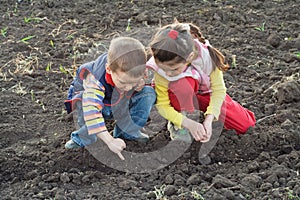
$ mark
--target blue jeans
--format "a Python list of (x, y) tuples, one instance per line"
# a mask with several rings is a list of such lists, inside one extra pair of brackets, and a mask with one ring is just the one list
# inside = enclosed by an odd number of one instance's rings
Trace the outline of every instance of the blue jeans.
[[(131, 140), (138, 138), (140, 131), (146, 124), (152, 108), (156, 100), (156, 94), (153, 88), (149, 86), (145, 86), (141, 91), (135, 93), (129, 98), (123, 97), (118, 104), (111, 107), (109, 106), (104, 106), (101, 112), (105, 119), (112, 119), (116, 120), (116, 125), (114, 129), (114, 136)], [(96, 134), (90, 135), (88, 133), (87, 127), (84, 120), (81, 101), (76, 101), (76, 107), (78, 115), (78, 121), (79, 129), (71, 133), (71, 139), (76, 143), (82, 147), (89, 145), (96, 142), (97, 138)]]

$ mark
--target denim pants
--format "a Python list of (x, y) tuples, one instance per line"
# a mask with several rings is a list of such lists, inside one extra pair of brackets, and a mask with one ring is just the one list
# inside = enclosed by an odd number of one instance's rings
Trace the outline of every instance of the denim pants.
[[(112, 106), (104, 106), (101, 112), (105, 120), (106, 119), (113, 119), (117, 122), (114, 128), (114, 137), (124, 138), (129, 140), (133, 140), (139, 137), (140, 131), (145, 125), (148, 119), (151, 110), (156, 100), (156, 94), (153, 88), (149, 86), (145, 86), (142, 90), (133, 94), (130, 98), (124, 97), (119, 101), (117, 105)], [(77, 122), (80, 128), (77, 130), (71, 133), (71, 139), (76, 143), (82, 147), (89, 145), (96, 142), (97, 138), (96, 134), (90, 135), (88, 133), (87, 127), (84, 120), (81, 101), (76, 101), (76, 107), (78, 115), (78, 120)]]

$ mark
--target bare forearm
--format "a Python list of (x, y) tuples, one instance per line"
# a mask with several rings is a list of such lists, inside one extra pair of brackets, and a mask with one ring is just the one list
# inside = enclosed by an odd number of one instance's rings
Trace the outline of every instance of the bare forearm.
[(111, 142), (114, 138), (110, 135), (108, 131), (103, 132), (99, 133), (98, 132), (97, 137), (98, 137), (106, 144), (108, 145), (110, 142), (111, 144)]
[(214, 119), (215, 118), (213, 114), (207, 114), (205, 118), (205, 122), (208, 123), (212, 123)]

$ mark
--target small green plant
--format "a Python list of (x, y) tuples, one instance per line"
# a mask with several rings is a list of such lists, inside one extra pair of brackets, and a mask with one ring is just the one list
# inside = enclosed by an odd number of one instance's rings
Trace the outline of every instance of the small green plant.
[(288, 189), (287, 196), (288, 200), (300, 200), (300, 196), (296, 195), (298, 196), (294, 195), (294, 194), (292, 190)]
[(55, 47), (54, 44), (53, 40), (50, 40), (50, 44), (53, 49)]
[(8, 27), (4, 27), (6, 28), (2, 28), (1, 31), (1, 35), (4, 37), (6, 37), (7, 33)]
[(68, 74), (68, 71), (64, 68), (66, 67), (63, 67), (60, 63), (60, 67), (59, 68), (62, 73), (67, 74)]
[(35, 37), (36, 36), (28, 36), (26, 37), (21, 39), (21, 43), (22, 42), (26, 44), (29, 44), (28, 40), (29, 40)]
[(295, 53), (296, 57), (300, 58), (300, 52), (295, 52), (294, 55)]
[(256, 30), (263, 32), (265, 31), (265, 22), (264, 22), (259, 26), (261, 27), (255, 27), (255, 31)]
[(193, 199), (198, 200), (205, 200), (203, 196), (196, 191), (195, 190), (191, 192)]
[(244, 195), (246, 196), (246, 199), (252, 199), (251, 195), (249, 194)]
[(290, 41), (294, 39), (291, 37), (287, 37), (283, 39), (286, 41)]
[(126, 32), (127, 30), (127, 32), (131, 30), (130, 25), (131, 19), (129, 18), (127, 22)]
[(35, 101), (35, 95), (33, 90), (30, 91), (31, 95), (31, 100), (34, 101)]
[(75, 33), (73, 33), (68, 35), (67, 36), (66, 38), (70, 40), (74, 38), (73, 34)]
[(46, 67), (46, 71), (50, 71), (51, 69), (52, 63), (50, 63), (52, 62), (48, 63)]
[(18, 7), (18, 3), (15, 3), (14, 10), (13, 8), (13, 13), (17, 13)]
[(232, 67), (235, 68), (236, 68), (236, 55), (232, 55)]
[(46, 110), (45, 106), (43, 102), (37, 99), (35, 102), (41, 106), (44, 111)]
[(154, 189), (155, 189), (154, 193), (156, 197), (156, 200), (161, 200), (166, 199), (164, 196), (164, 194), (166, 186), (165, 184), (164, 184), (159, 187), (159, 188), (155, 186)]
[(34, 22), (39, 23), (41, 19), (41, 18), (28, 17), (24, 17), (24, 22), (27, 23)]

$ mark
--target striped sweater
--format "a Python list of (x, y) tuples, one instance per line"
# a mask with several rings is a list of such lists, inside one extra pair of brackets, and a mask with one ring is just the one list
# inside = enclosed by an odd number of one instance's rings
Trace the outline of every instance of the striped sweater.
[(107, 131), (104, 118), (102, 115), (101, 111), (104, 106), (103, 100), (104, 98), (104, 94), (105, 90), (101, 83), (90, 73), (89, 73), (83, 81), (84, 93), (83, 91), (82, 98), (82, 102), (84, 118), (88, 130), (88, 134), (96, 134)]

